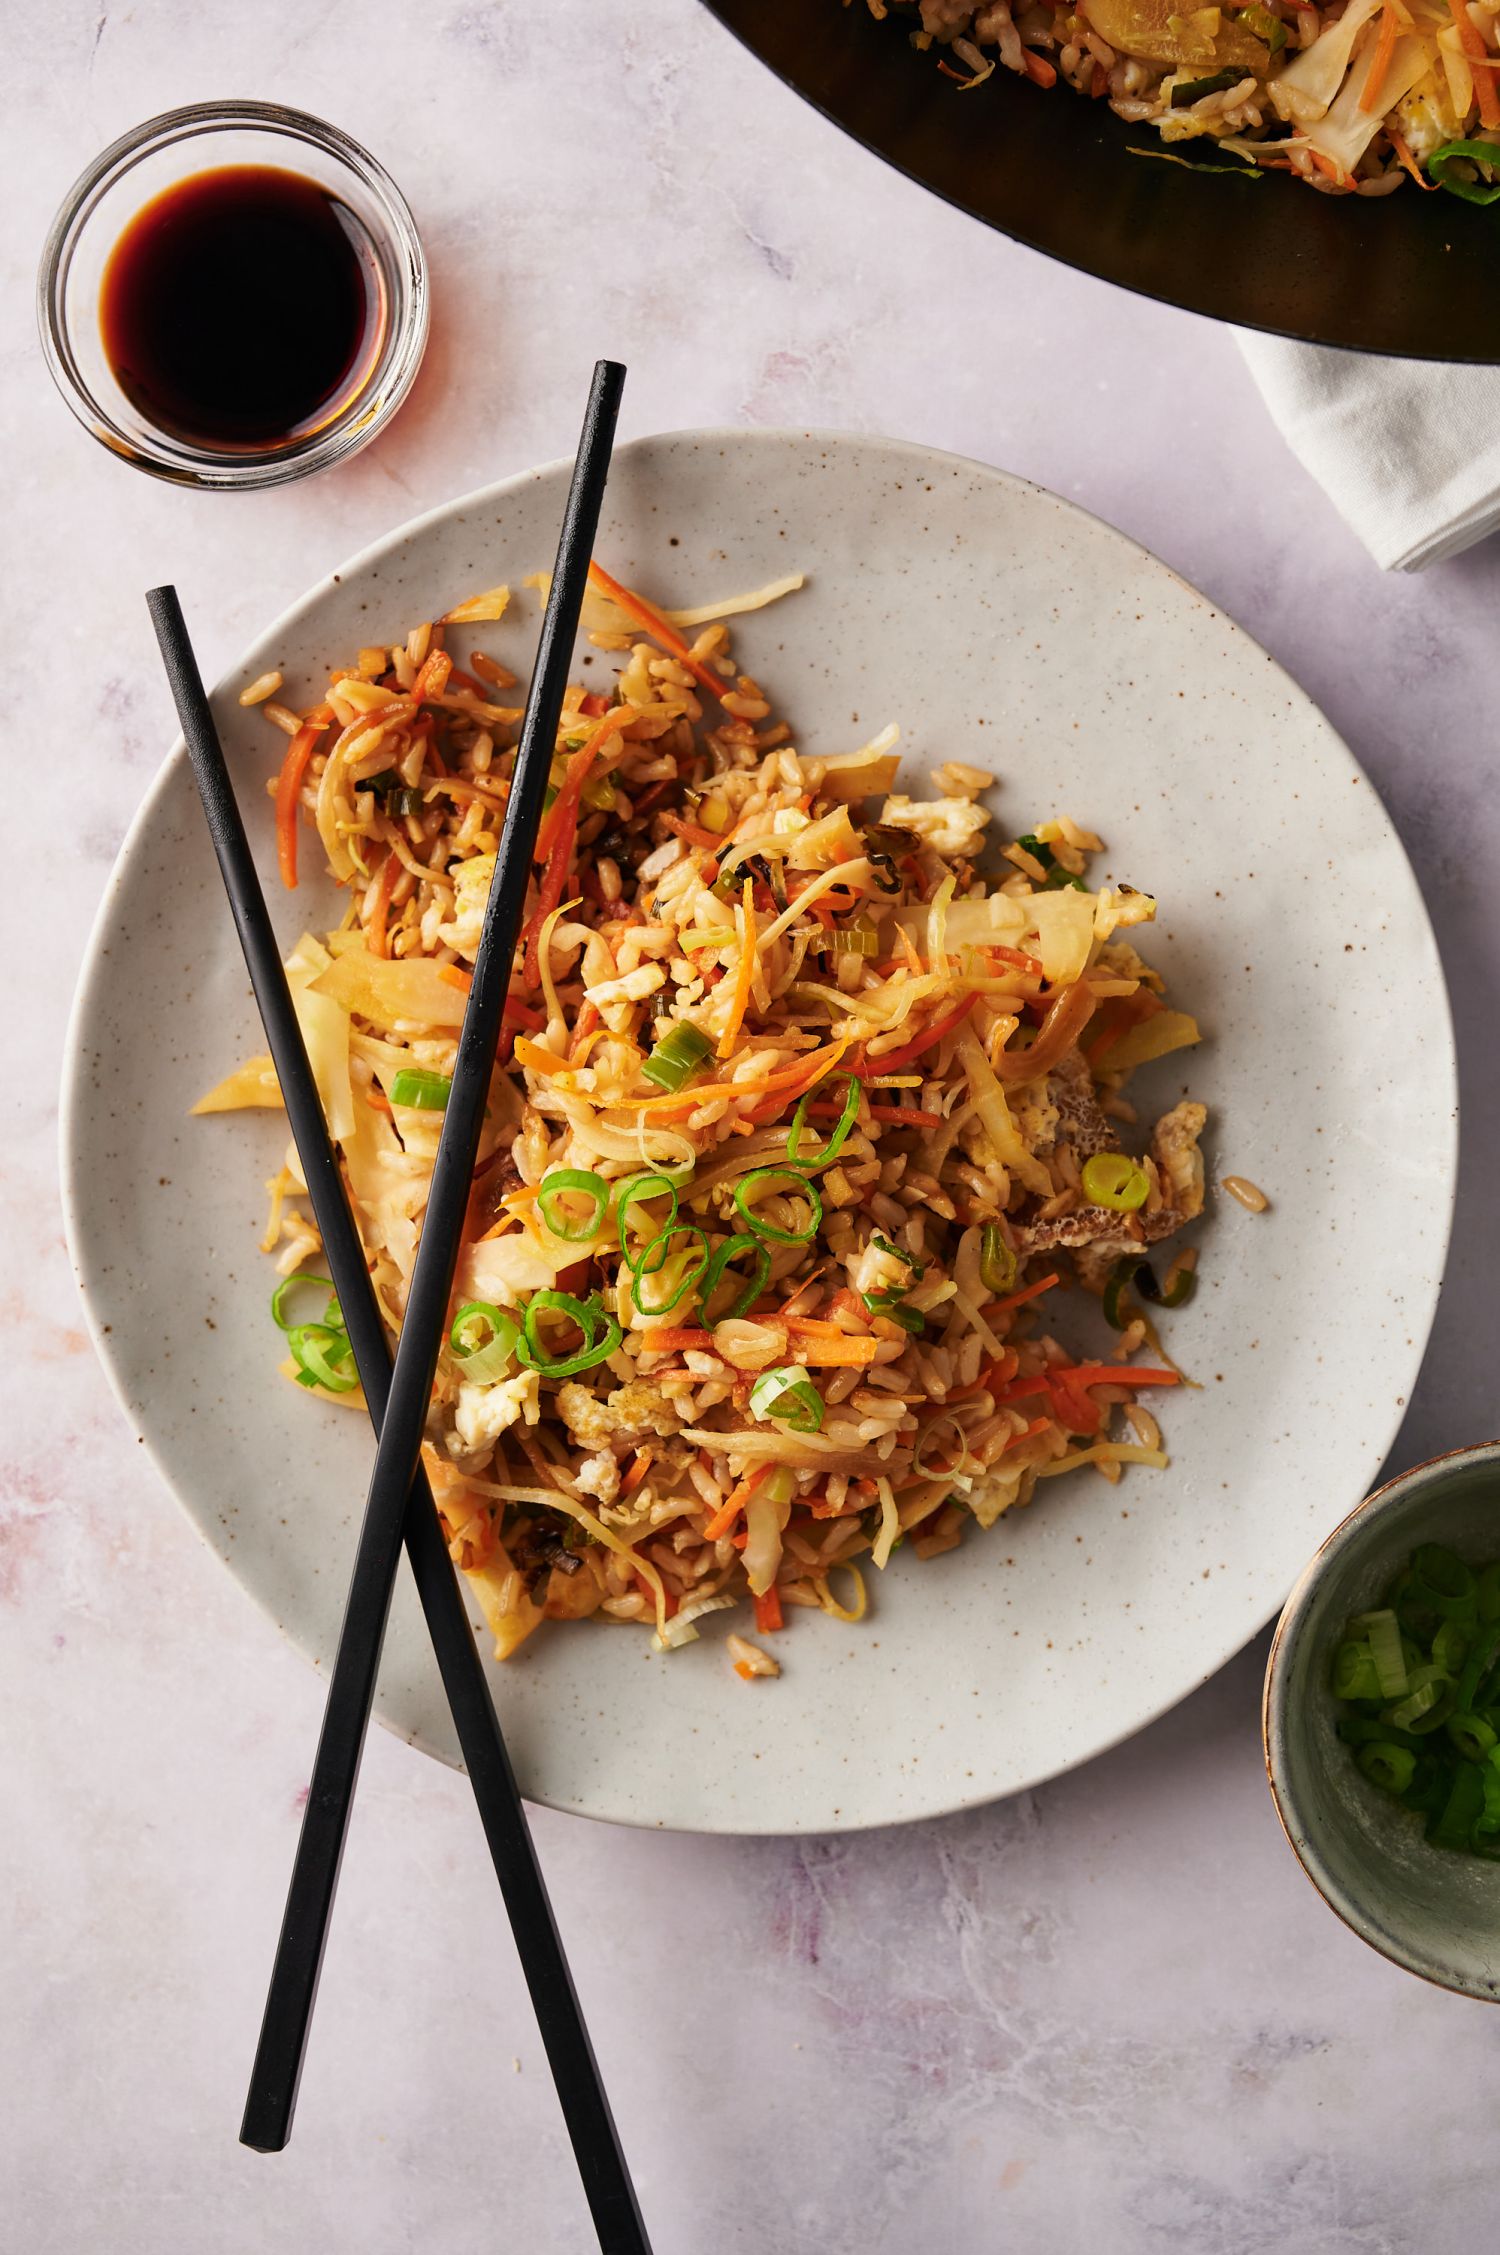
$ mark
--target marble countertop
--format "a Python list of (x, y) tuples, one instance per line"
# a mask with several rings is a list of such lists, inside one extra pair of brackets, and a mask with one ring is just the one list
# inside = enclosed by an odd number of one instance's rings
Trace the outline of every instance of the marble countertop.
[[(328, 2247), (466, 2255), (502, 2245), (582, 2255), (591, 2232), (464, 1782), (377, 1732), (366, 1762), (292, 2148), (276, 2160), (237, 2147), (239, 2108), (320, 1705), (320, 1686), (197, 1543), (123, 1425), (83, 1335), (57, 1211), (55, 1091), (77, 961), (112, 855), (172, 731), (140, 590), (176, 579), (209, 677), (314, 577), (410, 513), (572, 446), (582, 371), (602, 352), (630, 363), (627, 433), (720, 421), (884, 430), (992, 460), (1077, 499), (1162, 554), (1258, 636), (1326, 708), (1386, 797), (1426, 889), (1454, 991), (1469, 1127), (1451, 1279), (1393, 1465), (1495, 1432), (1494, 1312), (1500, 817), (1491, 752), (1500, 543), (1415, 579), (1382, 578), (1270, 428), (1229, 332), (1100, 286), (987, 233), (883, 169), (778, 87), (690, 0), (552, 10), (495, 0), (348, 9), (278, 0), (237, 11), (67, 0), (11, 17), (0, 399), (7, 458), (6, 608), (18, 681), (3, 706), (12, 809), (68, 794), (67, 852), (54, 864), (14, 821), (3, 930), (16, 993), (3, 1165), (8, 1245), (0, 1459), (1, 2246), (7, 2255), (238, 2255)], [(630, 1834), (540, 1813), (536, 1831), (658, 2255), (896, 2255), (909, 2248), (1143, 2255), (1458, 2255), (1485, 2223), (1500, 2018), (1388, 1969), (1325, 1911), (1280, 1839), (1258, 1753), (1263, 1637), (1152, 1731), (1045, 1790), (968, 1817), (868, 1837), (759, 1843)], [(287, 100), (345, 124), (390, 165), (414, 204), (434, 268), (434, 339), (412, 403), (375, 448), (314, 484), (243, 498), (198, 498), (132, 475), (85, 439), (50, 389), (28, 303), (43, 230), (74, 173), (114, 134), (169, 104), (233, 92)]]

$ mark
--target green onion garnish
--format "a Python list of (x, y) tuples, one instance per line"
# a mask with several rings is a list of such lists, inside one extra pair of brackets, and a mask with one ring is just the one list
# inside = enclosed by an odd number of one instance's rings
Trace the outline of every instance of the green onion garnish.
[[(708, 1239), (704, 1231), (695, 1225), (678, 1225), (662, 1231), (651, 1243), (638, 1263), (632, 1264), (631, 1298), (639, 1313), (652, 1317), (662, 1317), (676, 1307), (688, 1291), (701, 1284), (709, 1265)], [(670, 1244), (673, 1236), (695, 1241), (699, 1250), (696, 1265), (687, 1268), (666, 1299), (654, 1299), (643, 1296), (642, 1287), (645, 1277), (658, 1275), (680, 1256), (671, 1255)], [(669, 1285), (673, 1280), (669, 1273), (663, 1281)]]
[(689, 1079), (699, 1071), (711, 1053), (712, 1045), (706, 1034), (689, 1021), (683, 1020), (673, 1024), (655, 1045), (641, 1067), (643, 1075), (667, 1093), (677, 1094)]
[(1500, 147), (1491, 142), (1456, 140), (1443, 144), (1427, 157), (1427, 168), (1433, 179), (1450, 193), (1472, 203), (1484, 205), (1500, 200), (1500, 178), (1488, 184), (1483, 181), (1451, 170), (1455, 162), (1471, 165), (1484, 165), (1493, 170), (1500, 169)]
[(1378, 1695), (1387, 1700), (1403, 1697), (1409, 1688), (1407, 1666), (1403, 1653), (1399, 1626), (1394, 1611), (1386, 1609), (1360, 1617), (1359, 1624), (1365, 1631), (1376, 1678)]
[(1357, 1757), (1360, 1768), (1371, 1781), (1393, 1795), (1401, 1795), (1411, 1783), (1416, 1766), (1416, 1757), (1411, 1751), (1397, 1744), (1376, 1740), (1362, 1747)]
[(1239, 11), (1238, 20), (1267, 45), (1273, 55), (1285, 48), (1288, 36), (1285, 24), (1264, 5), (1256, 4)]
[[(600, 1232), (610, 1201), (610, 1188), (600, 1176), (592, 1171), (576, 1169), (554, 1169), (544, 1176), (538, 1189), (537, 1205), (546, 1226), (554, 1236), (567, 1243), (582, 1243), (593, 1239)], [(582, 1197), (589, 1201), (588, 1211), (582, 1215), (564, 1201)]]
[(1106, 1284), (1102, 1298), (1102, 1310), (1106, 1320), (1113, 1328), (1123, 1330), (1131, 1319), (1124, 1298), (1126, 1291), (1134, 1289), (1144, 1301), (1171, 1309), (1179, 1308), (1190, 1300), (1196, 1287), (1196, 1270), (1190, 1266), (1177, 1266), (1165, 1288), (1158, 1283), (1150, 1263), (1140, 1255), (1128, 1254), (1116, 1264)]
[[(805, 1245), (814, 1241), (823, 1218), (822, 1200), (816, 1187), (806, 1175), (789, 1165), (754, 1168), (735, 1185), (734, 1203), (747, 1228), (757, 1236), (778, 1244)], [(802, 1229), (784, 1230), (760, 1218), (749, 1203), (749, 1194), (754, 1187), (774, 1182), (788, 1183), (794, 1193), (806, 1201), (810, 1218)]]
[(467, 1382), (488, 1384), (508, 1373), (514, 1359), (520, 1332), (515, 1321), (492, 1303), (475, 1301), (458, 1310), (449, 1333), (449, 1347), (462, 1368), (462, 1376)]
[(390, 1099), (392, 1105), (417, 1110), (440, 1112), (445, 1111), (451, 1089), (451, 1077), (426, 1069), (406, 1068), (397, 1072), (391, 1084)]
[(1171, 89), (1170, 104), (1172, 108), (1187, 107), (1210, 94), (1224, 91), (1240, 83), (1247, 73), (1231, 70), (1225, 70), (1198, 80), (1180, 83)]
[(1080, 1177), (1084, 1198), (1088, 1204), (1120, 1212), (1135, 1211), (1143, 1205), (1149, 1193), (1149, 1181), (1143, 1169), (1123, 1153), (1105, 1152), (1095, 1154), (1084, 1162)]
[(1331, 1684), (1342, 1706), (1335, 1727), (1368, 1779), (1423, 1819), (1431, 1843), (1500, 1862), (1500, 1618), (1487, 1617), (1486, 1608), (1500, 1603), (1500, 1563), (1477, 1572), (1446, 1545), (1424, 1544), (1391, 1583), (1379, 1608), (1352, 1618), (1334, 1658)]
[(751, 1389), (750, 1409), (755, 1416), (785, 1424), (794, 1433), (814, 1433), (822, 1427), (824, 1404), (804, 1369), (793, 1366), (783, 1366), (763, 1372)]
[(879, 952), (879, 937), (873, 920), (867, 915), (861, 914), (850, 923), (835, 926), (831, 934), (831, 952), (837, 957), (875, 958)]
[(1380, 1697), (1380, 1686), (1368, 1642), (1364, 1640), (1350, 1640), (1341, 1645), (1336, 1653), (1333, 1672), (1333, 1686), (1336, 1698), (1371, 1701)]
[[(621, 1251), (628, 1265), (635, 1270), (664, 1231), (669, 1231), (676, 1220), (679, 1206), (678, 1185), (664, 1173), (646, 1171), (629, 1176), (616, 1186), (616, 1226)], [(670, 1197), (670, 1210), (665, 1224), (654, 1226), (651, 1236), (638, 1253), (632, 1253), (628, 1225), (629, 1208), (636, 1203), (653, 1200), (661, 1196)]]
[[(289, 1295), (300, 1287), (318, 1288), (332, 1293), (332, 1284), (329, 1278), (303, 1273), (296, 1273), (281, 1280), (272, 1293), (270, 1307), (273, 1320), (282, 1331), (288, 1332), (297, 1327), (286, 1311), (286, 1302)], [(322, 1321), (325, 1326), (339, 1331), (345, 1328), (336, 1298), (331, 1298), (326, 1305)]]
[(806, 1127), (806, 1113), (813, 1092), (809, 1091), (796, 1106), (788, 1132), (786, 1151), (786, 1165), (810, 1173), (831, 1164), (841, 1152), (857, 1117), (861, 1098), (861, 1085), (852, 1075), (847, 1081), (843, 1107), (827, 1141), (818, 1152), (803, 1156), (800, 1152), (800, 1139)]
[(355, 1391), (360, 1381), (353, 1365), (353, 1351), (346, 1332), (325, 1325), (311, 1324), (291, 1328), (287, 1333), (288, 1348), (298, 1367), (299, 1382), (339, 1394)]
[[(515, 1349), (518, 1359), (541, 1375), (554, 1378), (574, 1376), (607, 1360), (620, 1346), (624, 1336), (618, 1323), (607, 1313), (597, 1293), (584, 1302), (559, 1290), (545, 1290), (534, 1293), (522, 1311), (522, 1334)], [(543, 1343), (539, 1326), (540, 1315), (549, 1310), (570, 1319), (583, 1334), (585, 1343), (578, 1351), (554, 1357)]]
[(1018, 1269), (1017, 1259), (1003, 1228), (998, 1222), (984, 1224), (981, 1237), (980, 1274), (985, 1288), (993, 1294), (1005, 1294), (1014, 1285)]
[(919, 1335), (925, 1331), (925, 1318), (921, 1312), (898, 1300), (885, 1305), (877, 1305), (870, 1295), (862, 1295), (869, 1310), (897, 1323), (901, 1328), (913, 1335)]
[[(768, 1246), (754, 1235), (738, 1234), (728, 1238), (712, 1252), (698, 1286), (700, 1307), (706, 1325), (743, 1318), (759, 1297), (770, 1276), (772, 1257)], [(724, 1276), (727, 1267), (746, 1253), (752, 1254), (755, 1264), (754, 1273), (724, 1314), (709, 1319), (710, 1303)]]

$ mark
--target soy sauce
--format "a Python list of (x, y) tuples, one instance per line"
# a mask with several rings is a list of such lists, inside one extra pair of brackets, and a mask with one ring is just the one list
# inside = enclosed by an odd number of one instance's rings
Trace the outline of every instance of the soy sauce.
[(117, 380), (140, 414), (165, 434), (206, 450), (230, 453), (271, 451), (292, 445), (328, 423), (365, 386), (379, 356), (386, 316), (385, 292), (374, 247), (353, 210), (314, 180), (274, 167), (242, 164), (193, 174), (147, 203), (126, 228), (106, 263), (99, 304), (103, 349)]

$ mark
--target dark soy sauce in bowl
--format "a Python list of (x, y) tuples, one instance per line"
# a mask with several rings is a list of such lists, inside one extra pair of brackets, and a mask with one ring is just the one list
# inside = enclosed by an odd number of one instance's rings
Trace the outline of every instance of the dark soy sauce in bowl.
[(268, 165), (229, 165), (192, 174), (147, 202), (124, 229), (105, 265), (100, 294), (100, 340), (115, 379), (141, 416), (171, 438), (224, 454), (276, 452), (303, 443), (349, 408), (379, 364), (389, 315), (384, 276), (370, 236), (350, 206), (310, 177)]

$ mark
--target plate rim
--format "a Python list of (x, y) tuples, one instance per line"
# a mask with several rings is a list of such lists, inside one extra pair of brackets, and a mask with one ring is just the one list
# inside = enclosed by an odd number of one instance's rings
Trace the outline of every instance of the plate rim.
[[(855, 447), (946, 466), (1036, 497), (1127, 549), (1242, 638), (1296, 703), (1320, 721), (1331, 756), (1340, 756), (1370, 791), (1399, 858), (1403, 882), (1431, 949), (1446, 1096), (1441, 1113), (1440, 1175), (1445, 1195), (1432, 1277), (1411, 1323), (1413, 1360), (1407, 1395), (1378, 1427), (1380, 1438), (1357, 1504), (1368, 1494), (1405, 1419), (1411, 1389), (1425, 1361), (1450, 1256), (1457, 1201), (1460, 1090), (1451, 993), (1435, 929), (1403, 838), (1377, 787), (1319, 704), (1247, 628), (1145, 544), (1071, 498), (997, 465), (913, 440), (825, 427), (713, 425), (639, 434), (616, 448), (615, 459), (665, 446), (727, 444), (774, 449), (789, 440), (840, 448)], [(78, 1128), (86, 1101), (83, 1032), (108, 945), (111, 914), (139, 839), (150, 827), (160, 799), (177, 785), (187, 751), (180, 731), (174, 736), (122, 837), (89, 927), (65, 1028), (58, 1115), (59, 1183), (65, 1241), (91, 1342), (113, 1396), (163, 1487), (223, 1571), (326, 1685), (327, 1664), (216, 1547), (205, 1519), (165, 1462), (152, 1435), (136, 1417), (94, 1293), (79, 1177), (83, 1159)], [(1209, 1668), (1104, 1739), (997, 1790), (988, 1786), (892, 1814), (765, 1824), (728, 1811), (709, 1824), (576, 1805), (528, 1791), (536, 1805), (634, 1829), (716, 1837), (785, 1838), (852, 1833), (952, 1816), (1026, 1793), (1108, 1754), (1160, 1720), (1231, 1662), (1283, 1609), (1282, 1595)], [(572, 468), (565, 456), (501, 478), (420, 511), (329, 570), (245, 645), (252, 652), (286, 633), (316, 609), (330, 588), (378, 563), (428, 529)], [(463, 1768), (446, 1749), (382, 1714), (377, 1700), (374, 1715), (392, 1735), (451, 1768)], [(249, 660), (242, 652), (212, 684), (211, 704), (232, 693)]]

